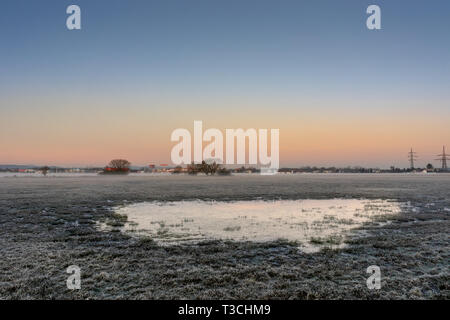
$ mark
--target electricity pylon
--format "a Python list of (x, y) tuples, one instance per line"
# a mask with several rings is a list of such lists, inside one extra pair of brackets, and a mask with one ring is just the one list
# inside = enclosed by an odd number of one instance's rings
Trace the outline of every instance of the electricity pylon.
[(440, 154), (437, 156), (441, 158), (435, 159), (436, 160), (441, 161), (442, 169), (444, 170), (448, 170), (447, 164), (447, 160), (449, 160), (450, 162), (450, 155), (447, 155), (445, 150), (445, 146), (443, 146), (442, 154)]
[(415, 153), (411, 147), (410, 153), (409, 151), (408, 156), (408, 158), (410, 163), (410, 167), (413, 171), (414, 167), (414, 161), (417, 160), (416, 151)]

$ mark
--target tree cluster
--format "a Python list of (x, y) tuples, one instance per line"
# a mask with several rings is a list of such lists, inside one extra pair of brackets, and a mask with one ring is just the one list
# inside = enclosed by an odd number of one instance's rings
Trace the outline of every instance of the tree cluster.
[(229, 175), (230, 171), (225, 168), (221, 167), (220, 165), (215, 162), (211, 163), (208, 163), (204, 161), (201, 162), (203, 163), (198, 164), (192, 163), (186, 167), (189, 174), (191, 174), (195, 175), (199, 173), (203, 173), (207, 175), (213, 175), (217, 174), (222, 175)]

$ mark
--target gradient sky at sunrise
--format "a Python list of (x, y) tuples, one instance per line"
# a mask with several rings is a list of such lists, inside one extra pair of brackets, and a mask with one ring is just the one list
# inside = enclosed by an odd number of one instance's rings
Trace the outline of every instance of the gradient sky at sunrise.
[[(418, 152), (421, 167), (433, 160), (445, 143), (450, 150), (450, 1), (372, 1), (350, 0), (334, 1), (198, 0), (118, 1), (50, 0), (40, 1), (6, 0), (0, 3), (0, 164), (104, 165), (112, 158), (123, 157), (138, 165), (153, 163), (170, 163), (170, 132), (179, 127), (193, 130), (193, 120), (202, 120), (205, 128), (280, 128), (280, 162), (282, 166), (339, 166), (354, 165), (387, 167), (391, 165), (407, 167), (407, 152), (411, 146)], [(66, 30), (66, 7), (71, 4), (80, 5), (82, 12), (82, 31)], [(371, 4), (380, 5), (382, 12), (382, 30), (372, 32), (366, 28), (366, 8)]]

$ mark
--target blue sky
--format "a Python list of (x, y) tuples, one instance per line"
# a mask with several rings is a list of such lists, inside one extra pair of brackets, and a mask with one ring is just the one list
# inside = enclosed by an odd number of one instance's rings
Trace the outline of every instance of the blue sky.
[[(267, 90), (295, 96), (297, 92), (314, 95), (324, 90), (333, 95), (352, 90), (363, 96), (368, 93), (408, 95), (445, 95), (450, 82), (450, 41), (448, 35), (450, 28), (450, 3), (446, 1), (375, 1), (382, 9), (382, 31), (369, 31), (365, 26), (365, 10), (373, 1), (184, 1), (2, 1), (0, 36), (4, 45), (0, 53), (3, 73), (1, 84), (4, 89), (57, 87), (64, 90), (70, 87), (89, 91), (92, 82), (107, 90), (116, 84), (124, 89), (128, 87), (139, 89), (148, 85), (165, 90), (206, 90), (220, 94), (226, 90), (235, 93)], [(82, 30), (70, 32), (65, 29), (66, 6), (73, 3), (82, 8)]]

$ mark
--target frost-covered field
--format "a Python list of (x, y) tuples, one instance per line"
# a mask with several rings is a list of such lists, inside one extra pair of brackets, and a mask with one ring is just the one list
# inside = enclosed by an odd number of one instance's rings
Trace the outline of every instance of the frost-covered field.
[[(416, 299), (449, 298), (449, 255), (450, 175), (336, 174), (310, 175), (205, 177), (173, 176), (130, 176), (122, 177), (88, 176), (38, 177), (1, 177), (0, 185), (0, 298), (57, 298), (61, 299), (86, 298), (155, 298), (291, 298), (298, 299), (345, 298), (403, 298)], [(66, 267), (78, 265), (82, 272), (81, 290), (68, 291)], [(382, 286), (380, 290), (368, 290), (366, 268), (376, 264), (381, 268)], [(195, 241), (162, 241), (190, 227), (204, 229)], [(298, 239), (290, 237), (303, 231), (308, 232)], [(132, 214), (129, 208), (147, 208)], [(376, 204), (384, 206), (381, 215)]]
[[(0, 179), (3, 178), (57, 178), (70, 177), (74, 178), (89, 177), (94, 177), (98, 176), (98, 173), (84, 172), (79, 172), (81, 173), (75, 172), (50, 172), (44, 177), (41, 172), (37, 171), (37, 172), (28, 173), (22, 172), (0, 172)], [(140, 177), (151, 176), (158, 176), (169, 175), (169, 173), (130, 173), (129, 176), (131, 177), (136, 176)]]
[(0, 179), (3, 178), (38, 178), (65, 177), (93, 177), (97, 175), (97, 173), (49, 173), (44, 177), (42, 173), (38, 172), (25, 173), (23, 172), (0, 172)]

